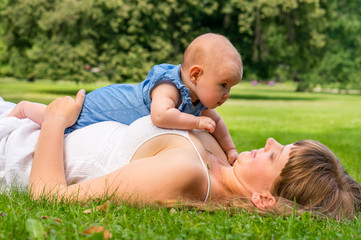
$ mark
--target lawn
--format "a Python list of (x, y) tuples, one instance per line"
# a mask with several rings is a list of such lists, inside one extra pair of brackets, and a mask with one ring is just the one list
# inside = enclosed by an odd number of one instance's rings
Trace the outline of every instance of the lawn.
[[(0, 239), (52, 238), (57, 239), (101, 239), (104, 232), (83, 235), (83, 231), (93, 226), (101, 226), (108, 229), (114, 239), (346, 239), (361, 238), (361, 214), (353, 221), (313, 220), (309, 215), (282, 217), (265, 217), (245, 212), (240, 210), (232, 214), (226, 211), (212, 212), (202, 212), (194, 210), (167, 209), (154, 207), (138, 208), (125, 205), (108, 205), (104, 210), (92, 208), (104, 202), (93, 202), (86, 205), (74, 204), (59, 204), (47, 201), (32, 201), (27, 194), (14, 191), (0, 194)], [(252, 86), (245, 82), (238, 85), (232, 90), (230, 99), (221, 107), (217, 109), (226, 122), (239, 151), (248, 150), (263, 147), (268, 137), (273, 137), (281, 143), (286, 144), (302, 139), (313, 139), (323, 142), (339, 157), (345, 168), (356, 180), (361, 181), (361, 113), (360, 109), (361, 95), (352, 95), (321, 93), (294, 93), (295, 85), (290, 83), (278, 84), (272, 87), (265, 85)], [(78, 88), (85, 88), (88, 92), (107, 83), (80, 85), (62, 82), (41, 82), (31, 83), (0, 78), (0, 96), (7, 100), (17, 102), (23, 99), (48, 103), (57, 96), (69, 95), (74, 96)], [(89, 213), (83, 213), (88, 209), (94, 209)]]

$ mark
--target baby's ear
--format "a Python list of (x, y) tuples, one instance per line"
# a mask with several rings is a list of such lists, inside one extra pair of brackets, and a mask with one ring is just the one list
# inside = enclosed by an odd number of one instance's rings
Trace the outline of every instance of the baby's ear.
[(269, 193), (263, 194), (253, 193), (251, 199), (252, 203), (259, 209), (263, 211), (264, 211), (268, 208), (275, 206), (276, 202), (276, 201), (275, 197), (271, 194)]
[(203, 73), (203, 70), (201, 66), (198, 65), (194, 65), (190, 67), (189, 74), (190, 79), (192, 83), (197, 84), (197, 83), (199, 79)]

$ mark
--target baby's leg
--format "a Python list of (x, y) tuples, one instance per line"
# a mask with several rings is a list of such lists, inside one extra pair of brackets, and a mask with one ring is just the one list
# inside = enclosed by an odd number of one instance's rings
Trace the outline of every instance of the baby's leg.
[(20, 119), (28, 118), (40, 125), (41, 125), (44, 119), (44, 113), (46, 106), (46, 105), (38, 103), (31, 102), (25, 101), (20, 101), (15, 107), (9, 114), (8, 117), (12, 116), (16, 117)]

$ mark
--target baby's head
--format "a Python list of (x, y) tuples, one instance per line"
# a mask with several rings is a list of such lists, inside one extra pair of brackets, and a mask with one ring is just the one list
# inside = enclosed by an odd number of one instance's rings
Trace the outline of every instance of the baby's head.
[(229, 97), (230, 88), (235, 85), (241, 80), (243, 73), (243, 69), (241, 57), (239, 53), (227, 38), (218, 34), (208, 33), (200, 36), (193, 40), (187, 48), (183, 57), (181, 69), (181, 77), (183, 82), (190, 90), (190, 94), (193, 102), (200, 100), (204, 106), (212, 109), (223, 104)]

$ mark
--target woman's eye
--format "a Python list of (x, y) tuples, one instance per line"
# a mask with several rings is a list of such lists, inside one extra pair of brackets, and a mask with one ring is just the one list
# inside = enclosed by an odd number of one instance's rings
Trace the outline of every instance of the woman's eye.
[(273, 151), (270, 155), (270, 157), (269, 157), (272, 162), (274, 159), (275, 153)]

